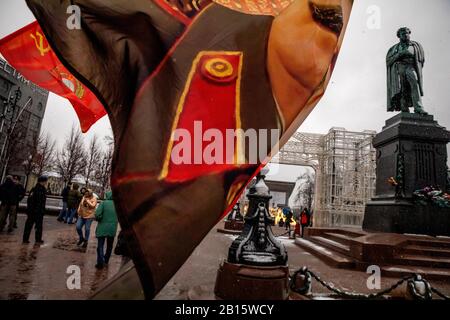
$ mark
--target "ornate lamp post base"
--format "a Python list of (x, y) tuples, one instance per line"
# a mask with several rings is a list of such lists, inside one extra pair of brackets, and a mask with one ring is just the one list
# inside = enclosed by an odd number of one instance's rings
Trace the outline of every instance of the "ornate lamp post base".
[(271, 197), (267, 186), (264, 182), (264, 174), (258, 174), (256, 183), (250, 190), (248, 197), (250, 201), (248, 212), (244, 219), (244, 228), (238, 238), (234, 240), (229, 249), (228, 260), (220, 265), (216, 279), (215, 292), (217, 298), (235, 300), (239, 299), (258, 300), (284, 300), (289, 298), (289, 270), (287, 264), (287, 254), (283, 244), (278, 241), (273, 234), (270, 226), (274, 220), (268, 213), (268, 205)]
[(227, 218), (225, 222), (225, 229), (228, 230), (233, 230), (242, 231), (244, 227), (244, 218), (242, 215), (241, 216), (239, 203), (236, 203), (231, 212)]

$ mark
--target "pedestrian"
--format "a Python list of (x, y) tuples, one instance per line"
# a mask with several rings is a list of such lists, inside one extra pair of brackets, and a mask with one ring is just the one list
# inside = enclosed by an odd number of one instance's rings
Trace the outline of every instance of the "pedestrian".
[[(89, 189), (87, 189), (80, 203), (78, 210), (78, 219), (76, 227), (79, 237), (79, 241), (77, 244), (78, 246), (82, 245), (83, 249), (87, 247), (90, 233), (90, 228), (93, 221), (95, 217), (95, 211), (97, 204), (97, 198), (93, 194), (93, 192)], [(85, 229), (83, 237), (83, 235), (83, 225)]]
[(65, 186), (61, 193), (63, 206), (61, 211), (57, 219), (57, 221), (61, 222), (63, 221), (67, 221), (67, 217), (69, 213), (67, 202), (68, 202), (68, 196), (69, 192), (71, 189), (72, 183), (69, 182), (66, 187)]
[(79, 185), (75, 183), (74, 183), (71, 190), (70, 190), (68, 194), (67, 201), (68, 213), (64, 222), (69, 224), (73, 224), (73, 219), (77, 216), (77, 212), (82, 196), (79, 190)]
[(128, 263), (131, 258), (131, 254), (127, 244), (123, 230), (120, 230), (118, 235), (117, 240), (116, 246), (114, 250), (114, 254), (119, 255), (123, 256), (122, 257), (121, 267), (122, 267)]
[(43, 230), (43, 218), (45, 213), (46, 199), (47, 190), (46, 187), (48, 179), (44, 176), (38, 177), (38, 182), (34, 188), (30, 192), (27, 201), (27, 219), (25, 223), (23, 238), (23, 244), (28, 244), (31, 231), (34, 225), (35, 229), (35, 244), (41, 244), (44, 242), (42, 238)]
[(309, 224), (309, 220), (308, 209), (306, 208), (304, 208), (301, 213), (300, 216), (301, 234), (302, 239), (304, 236), (304, 230)]
[(293, 214), (291, 209), (289, 208), (291, 207), (287, 207), (283, 208), (283, 213), (285, 216), (285, 230), (286, 230), (290, 231), (292, 220)]
[(0, 209), (0, 232), (3, 231), (6, 224), (6, 221), (9, 216), (9, 221), (7, 231), (9, 233), (13, 232), (13, 228), (16, 221), (16, 213), (17, 205), (19, 201), (19, 191), (16, 185), (13, 180), (12, 176), (8, 175), (5, 180), (5, 181), (0, 187), (0, 198), (1, 202)]
[[(105, 200), (100, 203), (95, 212), (95, 218), (98, 222), (96, 230), (96, 236), (98, 241), (97, 250), (97, 263), (95, 266), (98, 270), (108, 264), (113, 248), (114, 239), (116, 235), (117, 231), (118, 221), (116, 212), (112, 196), (112, 192), (106, 192)], [(104, 252), (105, 240), (106, 242), (106, 252)]]
[[(19, 209), (19, 204), (25, 196), (26, 191), (24, 187), (22, 185), (20, 181), (20, 177), (18, 175), (14, 175), (13, 178), (14, 183), (16, 184), (17, 192), (17, 202), (14, 219), (14, 223), (13, 228), (18, 228), (17, 223), (17, 213)], [(11, 216), (8, 218), (11, 219)]]
[(294, 235), (296, 235), (300, 236), (300, 216), (298, 216), (295, 220), (296, 224), (295, 225), (294, 231)]
[(308, 218), (308, 227), (313, 227), (313, 223), (312, 212), (308, 209), (306, 209), (306, 211)]

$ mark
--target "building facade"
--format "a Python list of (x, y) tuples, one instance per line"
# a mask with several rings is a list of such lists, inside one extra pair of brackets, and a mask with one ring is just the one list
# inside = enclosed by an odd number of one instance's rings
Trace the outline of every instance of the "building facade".
[(26, 180), (26, 176), (24, 168), (24, 163), (31, 154), (31, 150), (35, 139), (39, 136), (44, 115), (48, 99), (48, 91), (41, 88), (26, 79), (4, 60), (0, 58), (0, 171), (2, 182), (6, 174), (15, 174), (20, 176), (23, 184)]

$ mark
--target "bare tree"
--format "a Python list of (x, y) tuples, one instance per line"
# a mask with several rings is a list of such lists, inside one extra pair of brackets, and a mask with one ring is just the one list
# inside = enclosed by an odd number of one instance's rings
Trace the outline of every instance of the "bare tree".
[(62, 148), (57, 157), (56, 166), (58, 171), (62, 177), (66, 184), (71, 182), (76, 175), (83, 173), (86, 165), (86, 154), (84, 148), (83, 137), (79, 129), (73, 126), (69, 135), (66, 139)]
[(303, 174), (296, 179), (301, 183), (297, 188), (295, 197), (294, 201), (302, 207), (306, 207), (310, 212), (314, 198), (315, 186), (315, 179), (314, 174), (308, 171)]
[(95, 177), (101, 187), (101, 197), (104, 197), (105, 192), (109, 188), (110, 184), (111, 169), (114, 149), (112, 145), (109, 145), (106, 151), (102, 152), (100, 157), (100, 161), (98, 161), (96, 169), (96, 173)]
[(38, 176), (41, 176), (45, 172), (51, 171), (54, 167), (55, 153), (55, 147), (56, 143), (54, 139), (52, 139), (50, 135), (46, 134), (45, 136), (43, 135), (40, 136), (37, 150), (36, 165), (34, 173)]
[(100, 160), (101, 155), (101, 151), (97, 136), (94, 136), (91, 140), (88, 147), (87, 152), (87, 158), (85, 170), (84, 174), (86, 187), (89, 186), (90, 179), (95, 177), (95, 172), (94, 172), (97, 165)]
[(105, 143), (108, 147), (113, 146), (114, 146), (114, 140), (112, 130), (110, 130), (110, 133), (106, 135), (105, 134), (104, 141)]
[(26, 176), (26, 180), (25, 185), (27, 185), (29, 178), (29, 176), (33, 173), (40, 177), (44, 173), (52, 170), (53, 168), (55, 156), (55, 146), (56, 142), (51, 138), (49, 134), (45, 135), (41, 134), (41, 135), (33, 137), (32, 142), (30, 146), (30, 152), (27, 158), (22, 163)]
[(26, 134), (25, 128), (20, 126), (11, 133), (9, 133), (2, 147), (3, 155), (1, 160), (3, 167), (2, 178), (8, 171), (12, 167), (20, 167), (23, 163), (24, 156), (23, 151), (27, 148), (25, 136)]

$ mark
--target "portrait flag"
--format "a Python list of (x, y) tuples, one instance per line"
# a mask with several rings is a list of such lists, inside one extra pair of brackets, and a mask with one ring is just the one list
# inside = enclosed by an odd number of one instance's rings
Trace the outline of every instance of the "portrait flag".
[[(175, 1), (171, 0), (27, 0), (27, 4), (35, 16), (59, 60), (76, 78), (93, 92), (106, 108), (114, 132), (115, 144), (111, 183), (119, 220), (147, 298), (153, 298), (166, 284), (207, 234), (232, 207), (249, 182), (296, 130), (318, 102), (328, 83), (342, 43), (352, 4), (352, 0), (238, 0), (234, 1), (218, 0)], [(66, 26), (68, 6), (77, 6), (80, 10), (81, 28), (73, 30)]]
[(11, 65), (26, 78), (40, 87), (69, 100), (73, 107), (79, 119), (81, 130), (85, 132), (98, 120), (103, 117), (106, 113), (105, 109), (93, 93), (82, 83), (71, 74), (61, 63), (50, 46), (41, 29), (37, 22), (33, 22), (12, 34), (0, 40), (0, 52)]

